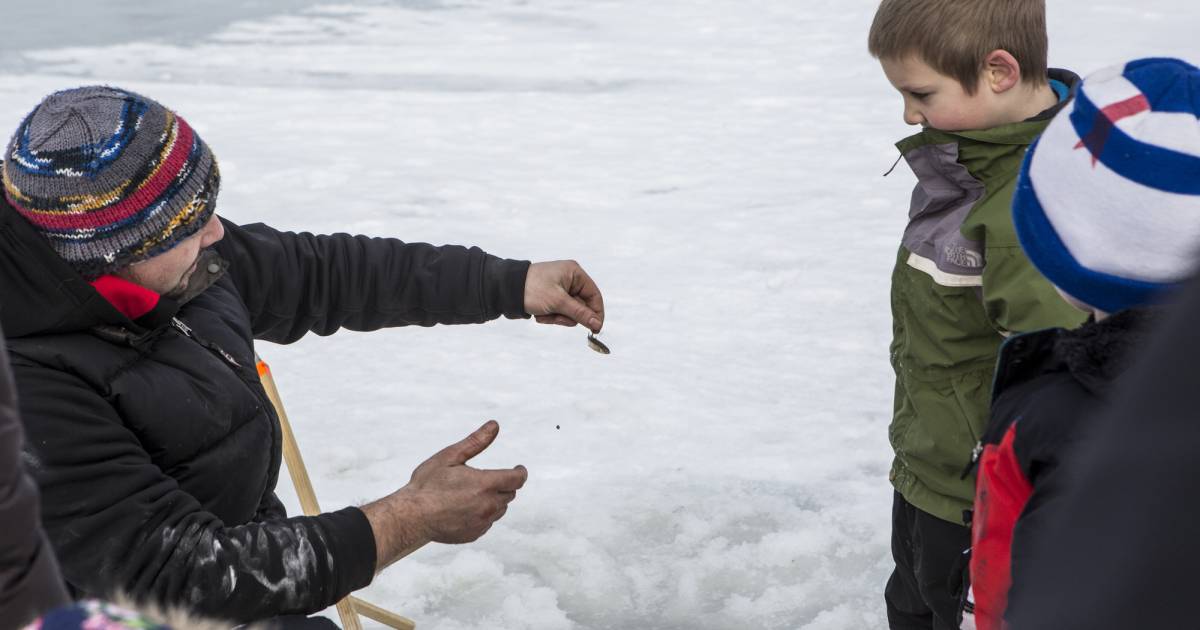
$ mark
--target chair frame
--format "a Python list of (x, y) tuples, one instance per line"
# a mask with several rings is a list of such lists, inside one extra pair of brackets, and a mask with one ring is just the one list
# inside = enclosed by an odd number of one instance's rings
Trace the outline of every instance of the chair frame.
[[(283, 457), (305, 515), (313, 516), (321, 513), (317, 498), (269, 366), (261, 357), (256, 356), (258, 374), (265, 390), (278, 415), (283, 439)], [(366, 617), (396, 630), (416, 630), (414, 621), (353, 596), (349, 595), (335, 605), (344, 630), (362, 630), (359, 615)]]

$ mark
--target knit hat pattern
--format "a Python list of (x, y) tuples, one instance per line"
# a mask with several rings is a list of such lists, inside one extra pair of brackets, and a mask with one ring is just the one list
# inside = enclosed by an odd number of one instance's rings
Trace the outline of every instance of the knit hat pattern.
[(92, 279), (165, 252), (202, 228), (214, 212), (220, 172), (209, 148), (182, 118), (151, 99), (111, 86), (88, 86), (56, 92), (45, 98), (21, 123), (6, 149), (2, 175), (5, 196), (11, 205), (48, 240), (55, 251), (85, 278)]
[(1100, 71), (1085, 79), (1073, 103), (1057, 115), (1024, 159), (1013, 204), (1013, 218), (1020, 244), (1039, 271), (1061, 290), (1106, 313), (1152, 303), (1192, 273), (1200, 262), (1200, 69), (1179, 59), (1149, 58)]

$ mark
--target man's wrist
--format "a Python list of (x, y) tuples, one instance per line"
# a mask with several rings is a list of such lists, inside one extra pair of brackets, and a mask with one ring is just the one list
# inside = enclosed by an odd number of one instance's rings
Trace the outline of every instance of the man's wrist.
[(425, 523), (426, 517), (416, 496), (410, 491), (402, 489), (394, 493), (362, 507), (374, 534), (376, 543), (376, 573), (431, 541)]

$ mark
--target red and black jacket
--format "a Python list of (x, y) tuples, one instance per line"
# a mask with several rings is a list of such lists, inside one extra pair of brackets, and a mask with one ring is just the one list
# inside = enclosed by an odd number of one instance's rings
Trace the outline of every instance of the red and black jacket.
[(1045, 531), (1045, 524), (1055, 519), (1060, 506), (1053, 479), (1065, 470), (1064, 457), (1088, 432), (1090, 419), (1126, 366), (1128, 353), (1137, 345), (1150, 314), (1147, 310), (1126, 310), (1100, 322), (1090, 322), (1075, 330), (1053, 329), (1013, 337), (1002, 347), (995, 378), (991, 419), (981, 441), (975, 507), (972, 522), (972, 554), (970, 566), (976, 623), (978, 630), (997, 630), (1006, 627), (1003, 617), (1008, 604), (1010, 585), (1019, 579), (1034, 540)]

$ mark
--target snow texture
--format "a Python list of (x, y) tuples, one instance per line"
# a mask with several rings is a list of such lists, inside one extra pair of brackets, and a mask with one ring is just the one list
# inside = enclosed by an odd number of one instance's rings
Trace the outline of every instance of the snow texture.
[[(263, 221), (281, 228), (397, 236), (404, 240), (478, 245), (497, 255), (537, 260), (577, 258), (606, 292), (608, 357), (587, 350), (584, 331), (523, 322), (312, 337), (290, 347), (264, 345), (325, 509), (361, 503), (394, 491), (420, 461), (493, 417), (503, 425), (498, 442), (473, 463), (486, 467), (528, 466), (531, 479), (503, 520), (475, 545), (427, 547), (379, 576), (363, 596), (413, 618), (426, 630), (709, 629), (743, 628), (828, 630), (885, 626), (881, 590), (889, 572), (890, 452), (886, 437), (892, 402), (888, 284), (913, 179), (905, 167), (884, 178), (904, 134), (900, 102), (865, 49), (875, 0), (380, 0), (341, 4), (236, 2), (147, 4), (123, 0), (80, 42), (26, 36), (61, 12), (60, 1), (23, 6), (21, 37), (0, 41), (0, 129), (12, 129), (45, 92), (81, 84), (107, 82), (143, 92), (180, 111), (214, 149), (224, 174), (218, 212), (240, 222)], [(1051, 63), (1084, 73), (1138, 56), (1169, 55), (1200, 60), (1194, 33), (1200, 5), (1190, 0), (1052, 0), (1050, 8)], [(293, 514), (300, 511), (284, 476), (280, 489)]]

